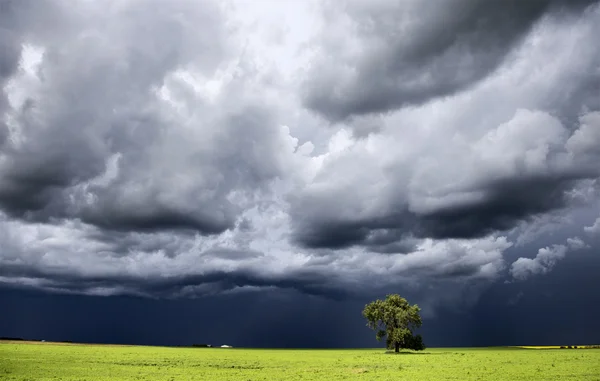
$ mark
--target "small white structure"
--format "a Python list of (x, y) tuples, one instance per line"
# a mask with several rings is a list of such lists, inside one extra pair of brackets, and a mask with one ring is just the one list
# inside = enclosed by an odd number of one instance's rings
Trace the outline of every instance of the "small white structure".
[(231, 346), (227, 345), (222, 345), (221, 348), (233, 348)]

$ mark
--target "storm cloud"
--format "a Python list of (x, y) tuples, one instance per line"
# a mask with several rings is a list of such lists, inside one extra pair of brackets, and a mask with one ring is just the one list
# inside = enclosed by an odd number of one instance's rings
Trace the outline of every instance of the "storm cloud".
[[(429, 311), (455, 300), (474, 302), (489, 286), (549, 273), (575, 250), (594, 249), (600, 194), (600, 50), (595, 42), (600, 32), (600, 8), (596, 1), (448, 1), (431, 8), (418, 1), (268, 2), (255, 5), (240, 1), (136, 0), (99, 2), (58, 0), (22, 1), (0, 0), (0, 284), (5, 287), (87, 295), (130, 295), (164, 299), (266, 292), (275, 289), (342, 300), (369, 297), (397, 289), (412, 295)], [(568, 228), (570, 236), (559, 239), (544, 232)]]
[(454, 0), (439, 2), (433, 6), (420, 1), (375, 1), (346, 0), (327, 2), (326, 11), (325, 37), (319, 47), (321, 51), (305, 84), (305, 105), (334, 122), (354, 116), (391, 111), (404, 106), (426, 103), (434, 98), (448, 96), (467, 89), (490, 75), (509, 59), (514, 48), (525, 39), (537, 23), (554, 16), (572, 17), (596, 1), (590, 0), (536, 0), (530, 1), (508, 0), (495, 0), (484, 2), (473, 0)]

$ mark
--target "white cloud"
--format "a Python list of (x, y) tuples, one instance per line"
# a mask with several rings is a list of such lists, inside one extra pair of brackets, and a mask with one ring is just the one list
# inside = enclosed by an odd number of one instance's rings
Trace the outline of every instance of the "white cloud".
[(513, 278), (517, 280), (524, 280), (533, 275), (545, 274), (551, 271), (558, 262), (563, 259), (569, 251), (575, 251), (590, 247), (580, 237), (567, 238), (565, 245), (556, 245), (540, 248), (534, 258), (529, 258), (521, 257), (512, 263), (509, 271)]
[(567, 245), (570, 250), (580, 250), (585, 248), (589, 248), (590, 246), (585, 243), (580, 237), (573, 237), (567, 239)]
[(590, 226), (586, 226), (584, 227), (584, 231), (589, 234), (594, 235), (600, 234), (600, 217), (595, 220), (595, 222)]
[(535, 258), (524, 258), (522, 257), (518, 259), (511, 265), (510, 272), (513, 277), (518, 280), (526, 280), (530, 275), (546, 274), (552, 269), (559, 260), (563, 259), (567, 251), (567, 247), (563, 245), (554, 245), (552, 246), (539, 249), (539, 250)]

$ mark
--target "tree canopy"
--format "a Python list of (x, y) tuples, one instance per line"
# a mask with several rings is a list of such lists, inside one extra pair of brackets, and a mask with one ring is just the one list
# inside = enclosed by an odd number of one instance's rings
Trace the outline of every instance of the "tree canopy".
[(402, 349), (422, 350), (425, 349), (421, 335), (414, 335), (414, 330), (422, 326), (422, 322), (418, 305), (410, 305), (407, 300), (396, 294), (389, 294), (384, 301), (378, 299), (366, 305), (363, 311), (363, 315), (367, 320), (367, 326), (372, 329), (377, 331), (376, 335), (376, 339), (380, 341), (386, 337), (386, 348), (393, 349), (398, 352)]

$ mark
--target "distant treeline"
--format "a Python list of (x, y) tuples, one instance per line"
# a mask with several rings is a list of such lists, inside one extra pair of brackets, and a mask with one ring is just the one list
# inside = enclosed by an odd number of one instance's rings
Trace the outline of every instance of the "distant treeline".
[(600, 345), (586, 345), (584, 346), (561, 346), (560, 349), (600, 349)]
[[(43, 342), (46, 340), (34, 339), (26, 339), (18, 337), (0, 337), (0, 340), (7, 341), (22, 341), (39, 342)], [(66, 341), (54, 341), (52, 342), (61, 343), (72, 343), (72, 341), (68, 340), (64, 340)]]

